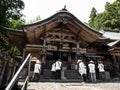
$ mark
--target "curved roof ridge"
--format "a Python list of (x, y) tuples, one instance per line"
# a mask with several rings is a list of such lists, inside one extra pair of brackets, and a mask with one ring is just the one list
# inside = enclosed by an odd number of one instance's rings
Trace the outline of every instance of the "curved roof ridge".
[(94, 32), (99, 34), (102, 35), (102, 33), (98, 32), (92, 28), (88, 26), (88, 25), (84, 23), (80, 20), (74, 15), (67, 10), (63, 10), (65, 9), (61, 10), (60, 10), (56, 12), (56, 13), (51, 16), (47, 18), (33, 23), (24, 25), (22, 26), (25, 27), (35, 25), (37, 25), (46, 21), (47, 21), (52, 18), (60, 14), (67, 14), (73, 17), (74, 19), (75, 17), (75, 20), (83, 25), (87, 28), (93, 31)]
[(47, 19), (48, 20), (50, 18), (54, 17), (57, 13), (64, 12), (70, 12), (65, 8), (62, 9), (57, 11), (55, 11), (57, 12), (53, 14), (47, 18), (43, 19), (30, 23), (23, 25), (24, 26), (33, 25), (43, 21)]
[(23, 30), (16, 29), (4, 27), (5, 26), (0, 26), (2, 29), (15, 32), (23, 32)]
[(57, 12), (53, 14), (47, 18), (39, 20), (29, 24), (29, 23), (22, 26), (29, 26), (33, 25), (38, 24), (41, 22), (42, 22), (46, 21), (55, 16), (59, 14), (60, 13), (68, 13), (70, 11), (61, 10), (57, 11), (55, 11)]

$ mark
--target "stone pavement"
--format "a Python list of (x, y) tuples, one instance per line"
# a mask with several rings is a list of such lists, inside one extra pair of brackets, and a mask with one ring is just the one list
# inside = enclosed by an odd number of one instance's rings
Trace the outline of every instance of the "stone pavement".
[(28, 90), (120, 90), (120, 83), (115, 82), (111, 83), (113, 82), (108, 83), (110, 82), (106, 83), (63, 83), (59, 82), (61, 83), (51, 82), (30, 82), (28, 85)]

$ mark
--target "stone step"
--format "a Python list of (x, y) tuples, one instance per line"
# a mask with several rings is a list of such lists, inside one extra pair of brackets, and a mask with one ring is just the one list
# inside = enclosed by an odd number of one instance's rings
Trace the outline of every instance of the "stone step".
[[(80, 79), (80, 77), (77, 71), (75, 70), (67, 70), (64, 72), (64, 76), (68, 79)], [(51, 79), (51, 74), (53, 73), (49, 70), (51, 69), (45, 69), (44, 71), (44, 75), (41, 75), (42, 78), (40, 79)], [(33, 73), (32, 71), (30, 74), (30, 77), (32, 77)]]
[[(77, 71), (75, 70), (66, 70), (64, 73), (64, 74), (67, 79), (79, 79), (79, 75)], [(51, 71), (47, 69), (48, 70), (44, 70), (44, 78), (48, 78), (46, 79), (51, 78)]]
[(61, 80), (49, 79), (41, 79), (40, 82), (82, 82), (82, 79), (69, 79)]

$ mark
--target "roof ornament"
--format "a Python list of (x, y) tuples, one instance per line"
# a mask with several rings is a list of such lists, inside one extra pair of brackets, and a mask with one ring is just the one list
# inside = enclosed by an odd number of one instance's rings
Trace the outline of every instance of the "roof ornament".
[(67, 11), (66, 6), (65, 4), (63, 9), (61, 10), (66, 11)]
[(63, 6), (65, 7), (60, 10), (56, 12), (65, 12), (63, 11), (68, 12), (67, 8), (66, 10), (66, 5)]

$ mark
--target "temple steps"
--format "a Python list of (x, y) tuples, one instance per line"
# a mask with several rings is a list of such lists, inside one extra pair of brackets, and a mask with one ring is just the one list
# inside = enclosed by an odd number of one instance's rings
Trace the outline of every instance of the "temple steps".
[[(67, 70), (64, 72), (64, 76), (68, 79), (79, 79), (80, 78), (78, 72), (75, 70)], [(50, 69), (45, 69), (44, 72), (43, 78), (46, 79), (50, 79), (51, 77), (51, 73)]]
[[(64, 76), (67, 78), (64, 80), (52, 80), (52, 81), (59, 82), (66, 82), (69, 81), (67, 82), (71, 81), (75, 81), (75, 82), (80, 80), (81, 82), (80, 78), (81, 80), (81, 78), (78, 73), (77, 70), (67, 70), (64, 72)], [(51, 70), (49, 69), (44, 69), (44, 74), (40, 76), (40, 81), (47, 81), (45, 82), (51, 81), (51, 74), (52, 74)], [(30, 76), (31, 79), (33, 75), (33, 71), (31, 71)]]

